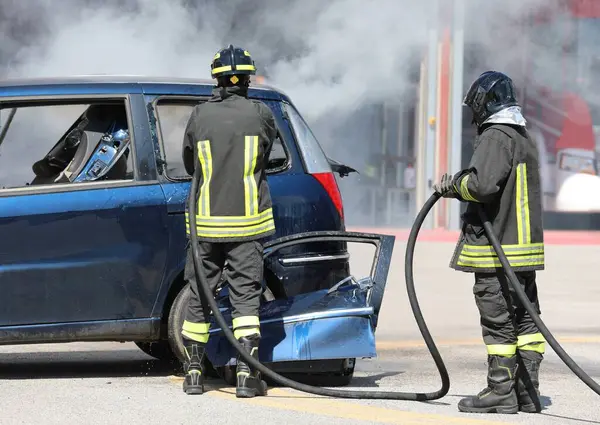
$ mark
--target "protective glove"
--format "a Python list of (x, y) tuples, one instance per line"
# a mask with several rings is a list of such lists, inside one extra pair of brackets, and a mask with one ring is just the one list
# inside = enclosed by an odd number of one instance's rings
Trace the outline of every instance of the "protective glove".
[(442, 177), (439, 183), (434, 184), (433, 187), (434, 191), (440, 195), (445, 198), (458, 198), (456, 191), (455, 192), (454, 180), (453, 176), (447, 173), (445, 173)]

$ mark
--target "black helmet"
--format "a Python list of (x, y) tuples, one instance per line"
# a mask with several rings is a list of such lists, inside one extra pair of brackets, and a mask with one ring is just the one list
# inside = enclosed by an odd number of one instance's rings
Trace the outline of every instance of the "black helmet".
[(468, 106), (473, 113), (473, 121), (478, 127), (482, 125), (485, 120), (495, 113), (508, 107), (515, 106), (519, 106), (515, 94), (515, 90), (511, 78), (501, 72), (493, 71), (488, 71), (483, 73), (473, 82), (466, 95), (463, 101), (463, 105)]
[(247, 50), (231, 45), (221, 50), (214, 56), (211, 66), (211, 74), (213, 78), (234, 75), (252, 75), (256, 74), (255, 64)]

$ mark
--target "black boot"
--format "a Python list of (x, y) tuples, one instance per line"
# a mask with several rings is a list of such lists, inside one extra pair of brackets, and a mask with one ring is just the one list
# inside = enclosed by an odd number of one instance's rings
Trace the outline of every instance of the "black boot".
[(190, 340), (184, 338), (184, 342), (187, 359), (184, 363), (184, 368), (185, 376), (183, 384), (183, 391), (189, 395), (196, 395), (203, 394), (204, 389), (203, 385), (204, 381), (204, 373), (203, 360), (205, 353), (205, 348), (206, 344)]
[(528, 413), (537, 413), (541, 412), (541, 406), (539, 386), (539, 370), (542, 359), (542, 355), (538, 353), (533, 352), (527, 354), (526, 357), (520, 356), (520, 370), (518, 374), (517, 389), (519, 406), (519, 410)]
[[(263, 396), (267, 395), (267, 384), (261, 379), (261, 375), (259, 371), (256, 371), (247, 364), (240, 355), (238, 355), (236, 372), (237, 378), (236, 397), (241, 398), (251, 398), (257, 396)], [(258, 350), (260, 338), (261, 337), (257, 334), (244, 337), (237, 339), (247, 352), (249, 352), (254, 358), (258, 360)]]
[(476, 396), (464, 398), (458, 404), (458, 408), (461, 412), (478, 413), (491, 413), (514, 414), (518, 412), (518, 398), (515, 390), (516, 374), (518, 367), (516, 354), (512, 357), (494, 356), (490, 355), (488, 358), (488, 375), (487, 380), (488, 386), (484, 389)]

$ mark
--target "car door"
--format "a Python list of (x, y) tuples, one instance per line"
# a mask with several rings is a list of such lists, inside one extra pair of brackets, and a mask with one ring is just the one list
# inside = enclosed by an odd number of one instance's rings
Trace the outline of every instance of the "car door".
[[(147, 323), (136, 319), (149, 318), (161, 283), (167, 255), (166, 202), (156, 176), (154, 153), (143, 102), (141, 95), (96, 95), (93, 104), (122, 105), (127, 127), (131, 130), (131, 147), (122, 176), (109, 180), (79, 183), (71, 182), (32, 184), (32, 165), (54, 145), (89, 103), (68, 99), (59, 99), (63, 103), (73, 101), (74, 105), (58, 105), (58, 99), (46, 100), (45, 106), (35, 103), (20, 105), (0, 145), (0, 291), (0, 327), (81, 322), (92, 332), (92, 327), (106, 321), (120, 320), (129, 321), (122, 331), (134, 334), (143, 330)], [(103, 129), (97, 128), (86, 132), (88, 143), (95, 147)], [(117, 329), (106, 325), (102, 332), (109, 333)], [(2, 109), (3, 124), (8, 113)], [(40, 327), (33, 327), (30, 332), (40, 332)], [(82, 150), (78, 148), (74, 161)], [(11, 106), (0, 102), (2, 108)]]
[[(368, 245), (373, 245), (371, 270), (363, 275), (349, 274), (330, 289), (320, 289), (288, 297), (279, 298), (261, 303), (259, 314), (262, 339), (259, 354), (261, 361), (275, 363), (297, 361), (376, 357), (375, 333), (386, 286), (395, 240), (395, 236), (341, 231), (316, 231), (295, 234), (270, 241), (265, 244), (265, 258), (276, 256), (277, 252), (291, 246), (319, 242), (353, 242), (360, 246), (354, 253), (367, 259), (369, 255)], [(213, 316), (211, 322), (211, 334), (207, 348), (207, 355), (214, 367), (227, 366), (236, 356), (235, 350), (225, 337)], [(222, 296), (217, 299), (221, 312), (227, 323), (231, 323), (231, 305), (228, 298)]]

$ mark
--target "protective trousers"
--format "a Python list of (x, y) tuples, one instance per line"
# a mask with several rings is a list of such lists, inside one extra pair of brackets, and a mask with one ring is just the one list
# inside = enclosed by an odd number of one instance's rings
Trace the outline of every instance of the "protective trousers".
[[(226, 260), (228, 264), (227, 279), (229, 286), (229, 296), (232, 307), (232, 320), (235, 339), (256, 334), (260, 335), (258, 315), (262, 290), (263, 266), (263, 245), (257, 241), (247, 241), (245, 242), (199, 242), (198, 251), (205, 276), (212, 292), (214, 294), (223, 272)], [(205, 344), (209, 338), (209, 324), (208, 320), (211, 311), (208, 303), (204, 299), (203, 293), (196, 278), (193, 262), (193, 254), (190, 246), (187, 252), (186, 264), (184, 273), (186, 281), (190, 282), (191, 294), (187, 314), (183, 324), (182, 333), (185, 338)]]
[[(489, 355), (509, 357), (518, 353), (522, 358), (534, 361), (540, 361), (545, 351), (545, 340), (529, 314), (522, 305), (503, 271), (495, 273), (475, 273), (475, 282), (473, 291), (480, 314), (483, 337)], [(516, 274), (522, 287), (529, 300), (535, 308), (537, 313), (541, 313), (537, 294), (536, 271), (516, 272)]]

